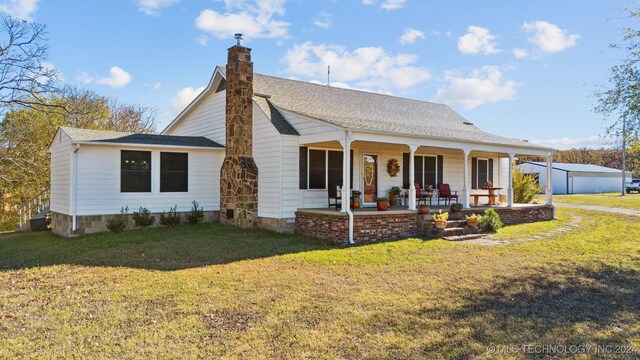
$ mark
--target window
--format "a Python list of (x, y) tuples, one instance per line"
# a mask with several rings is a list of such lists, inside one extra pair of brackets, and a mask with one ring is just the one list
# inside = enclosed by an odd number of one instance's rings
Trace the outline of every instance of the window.
[(147, 151), (133, 151), (121, 150), (121, 192), (151, 192), (151, 152)]
[(429, 184), (435, 188), (437, 184), (437, 170), (438, 172), (437, 163), (437, 156), (414, 156), (414, 180), (419, 184), (422, 189), (425, 189)]
[(160, 192), (188, 192), (188, 153), (180, 153), (160, 152)]
[(309, 189), (326, 189), (326, 172), (327, 168), (326, 159), (326, 150), (309, 150)]
[(478, 189), (484, 187), (486, 182), (493, 182), (493, 159), (480, 158), (472, 157), (472, 189)]

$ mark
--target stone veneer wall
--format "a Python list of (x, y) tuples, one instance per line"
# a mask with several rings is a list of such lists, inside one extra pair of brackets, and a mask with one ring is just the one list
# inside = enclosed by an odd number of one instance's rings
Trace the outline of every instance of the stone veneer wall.
[[(107, 219), (114, 215), (101, 215), (77, 216), (77, 229), (74, 233), (72, 230), (72, 216), (59, 213), (51, 212), (51, 224), (53, 233), (61, 236), (70, 237), (94, 233), (104, 232), (108, 231), (106, 224)], [(220, 215), (219, 211), (205, 211), (203, 223), (209, 223), (218, 222)], [(134, 224), (132, 218), (132, 214), (128, 214), (128, 225), (125, 230), (139, 229)], [(159, 221), (160, 213), (151, 213), (155, 218), (155, 223), (150, 227), (156, 227), (160, 226)], [(183, 222), (186, 222), (185, 212), (180, 213)]]
[[(427, 223), (432, 224), (428, 219), (429, 215), (407, 214), (396, 214), (374, 213), (374, 215), (354, 215), (354, 242), (358, 242), (384, 240), (411, 237), (426, 234), (424, 227)], [(296, 212), (295, 233), (343, 244), (348, 243), (348, 216), (342, 212), (333, 215), (303, 211)], [(546, 206), (514, 208), (494, 208), (499, 215), (505, 225), (511, 225), (553, 220), (553, 206)], [(483, 214), (484, 210), (474, 210), (470, 209), (461, 211), (458, 217), (463, 220), (465, 215), (469, 215), (473, 213)]]
[(220, 176), (220, 203), (221, 222), (246, 228), (256, 226), (258, 222), (258, 168), (252, 156), (253, 144), (252, 132), (253, 128), (253, 65), (251, 61), (251, 49), (239, 45), (228, 48), (228, 58), (226, 70), (226, 124), (225, 159), (222, 166)]
[[(498, 207), (494, 208), (505, 226), (519, 224), (553, 220), (553, 206), (547, 205), (541, 205), (539, 206), (532, 206), (508, 208), (502, 208)], [(465, 209), (460, 212), (464, 215), (470, 215), (474, 213), (476, 214), (483, 215), (485, 210), (481, 210)]]

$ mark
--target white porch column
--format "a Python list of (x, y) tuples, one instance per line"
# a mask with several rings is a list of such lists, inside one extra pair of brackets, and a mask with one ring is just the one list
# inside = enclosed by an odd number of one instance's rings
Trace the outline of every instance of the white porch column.
[(546, 183), (546, 187), (545, 192), (547, 204), (553, 205), (552, 182), (552, 164), (553, 160), (551, 151), (547, 157), (547, 166)]
[(408, 198), (408, 210), (416, 210), (416, 199), (415, 176), (415, 165), (414, 160), (415, 152), (419, 146), (416, 145), (408, 145), (410, 150), (409, 169), (409, 182), (410, 184)]
[(350, 185), (350, 166), (351, 168), (350, 159), (351, 161), (350, 153), (350, 149), (352, 140), (350, 138), (339, 141), (343, 149), (343, 178), (341, 190), (341, 212), (347, 212), (350, 206), (350, 196), (351, 192)]
[(513, 163), (515, 159), (515, 154), (510, 153), (508, 156), (509, 163), (508, 166), (508, 178), (507, 199), (507, 203), (508, 207), (512, 207), (514, 202), (513, 181)]
[(468, 168), (468, 157), (471, 151), (467, 149), (463, 149), (463, 178), (462, 199), (462, 203), (464, 208), (469, 208), (469, 193), (470, 183), (469, 185), (470, 178)]

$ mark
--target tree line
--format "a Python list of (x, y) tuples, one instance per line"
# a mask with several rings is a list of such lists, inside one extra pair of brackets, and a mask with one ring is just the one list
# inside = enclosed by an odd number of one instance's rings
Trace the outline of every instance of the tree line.
[[(610, 149), (602, 148), (598, 149), (580, 148), (573, 148), (573, 149), (558, 151), (553, 153), (553, 161), (557, 163), (565, 163), (588, 164), (603, 166), (616, 169), (620, 169), (622, 160), (622, 151), (619, 149)], [(626, 166), (627, 170), (632, 172), (634, 177), (640, 177), (640, 144), (636, 143), (627, 148), (627, 162)], [(547, 160), (543, 157), (527, 156), (518, 157), (518, 164), (527, 161), (538, 161), (543, 162)]]

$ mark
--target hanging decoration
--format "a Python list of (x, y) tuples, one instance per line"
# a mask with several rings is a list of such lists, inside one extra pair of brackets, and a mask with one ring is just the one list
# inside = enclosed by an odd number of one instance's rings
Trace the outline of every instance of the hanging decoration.
[(388, 174), (392, 177), (395, 177), (399, 174), (400, 170), (400, 165), (397, 159), (390, 159), (387, 164), (387, 170)]

